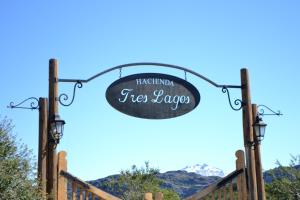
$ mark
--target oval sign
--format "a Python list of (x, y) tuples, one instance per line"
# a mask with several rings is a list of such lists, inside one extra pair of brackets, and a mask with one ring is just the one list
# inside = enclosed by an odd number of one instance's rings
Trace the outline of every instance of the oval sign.
[(200, 101), (200, 94), (196, 88), (190, 83), (180, 78), (166, 74), (154, 73), (141, 73), (127, 76), (119, 79), (111, 84), (106, 91), (106, 98), (110, 105), (119, 111), (128, 115), (141, 118), (152, 119), (164, 119), (171, 118), (183, 115), (191, 111), (196, 108)]

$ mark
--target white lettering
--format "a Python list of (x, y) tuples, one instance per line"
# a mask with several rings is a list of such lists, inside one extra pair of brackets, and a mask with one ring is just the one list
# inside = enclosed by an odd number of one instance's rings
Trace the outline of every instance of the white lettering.
[(172, 103), (172, 99), (170, 95), (166, 95), (164, 98), (165, 103)]
[(136, 103), (143, 103), (141, 102), (146, 103), (147, 101), (147, 95), (139, 95), (136, 97), (133, 95), (131, 95), (132, 102), (134, 103), (138, 102)]
[[(166, 104), (170, 104), (170, 109), (174, 111), (177, 110), (180, 104), (188, 104), (191, 102), (189, 96), (181, 95), (174, 95), (174, 96), (167, 94), (165, 94), (164, 90), (160, 89), (161, 90), (154, 90), (153, 94), (154, 98), (150, 100), (152, 101), (151, 102), (155, 104), (159, 104), (163, 103)], [(128, 101), (134, 103), (147, 103), (148, 101), (148, 96), (143, 94), (132, 94), (133, 90), (134, 89), (128, 89), (126, 88), (121, 90), (121, 93), (122, 97), (118, 99), (120, 101), (119, 102), (123, 103)], [(137, 83), (143, 82), (143, 80), (141, 79), (137, 79)]]
[(190, 103), (190, 98), (191, 97), (187, 96), (185, 103), (188, 104)]
[(156, 97), (150, 101), (153, 103), (159, 103), (174, 104), (170, 106), (172, 110), (177, 110), (180, 103), (181, 104), (189, 104), (190, 102), (190, 97), (188, 96), (180, 95), (182, 96), (177, 95), (173, 96), (169, 95), (164, 95), (164, 90), (155, 90), (153, 93), (153, 95)]
[(124, 89), (121, 91), (121, 95), (125, 97), (123, 99), (119, 98), (119, 102), (120, 102), (124, 103), (127, 99), (129, 92), (130, 92), (134, 89)]
[(142, 84), (141, 80), (142, 81), (141, 79), (136, 79), (136, 83), (137, 85), (141, 85)]
[(186, 96), (181, 96), (180, 99), (180, 103), (183, 103), (181, 104), (185, 103), (186, 99)]
[(151, 100), (153, 103), (160, 103), (164, 100), (161, 98), (161, 100), (159, 100), (162, 95), (163, 95), (164, 91), (162, 90), (155, 90), (153, 93), (156, 98)]
[(173, 81), (171, 81), (167, 79), (150, 78), (149, 78), (145, 78), (141, 79), (136, 79), (136, 84), (139, 85), (161, 85), (170, 86), (174, 86), (174, 85)]
[(170, 108), (173, 110), (177, 110), (179, 103), (179, 102), (182, 103), (180, 101), (182, 97), (186, 98), (184, 97), (186, 96), (181, 96), (181, 97), (177, 95), (173, 97), (173, 102), (175, 103), (175, 107), (173, 106)]

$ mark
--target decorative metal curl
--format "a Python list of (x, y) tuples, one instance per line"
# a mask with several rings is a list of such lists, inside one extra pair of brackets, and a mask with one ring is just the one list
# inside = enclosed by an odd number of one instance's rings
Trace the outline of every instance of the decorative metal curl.
[[(39, 109), (39, 105), (38, 102), (39, 102), (38, 98), (34, 97), (30, 97), (15, 105), (15, 103), (14, 102), (10, 102), (9, 106), (7, 106), (7, 108), (11, 108), (11, 109), (15, 108), (28, 109), (34, 110), (35, 109)], [(31, 101), (28, 107), (26, 106), (19, 106), (26, 102), (28, 101)]]
[(232, 109), (236, 111), (240, 110), (243, 106), (244, 104), (242, 100), (238, 99), (234, 100), (234, 103), (235, 107), (233, 107), (231, 100), (229, 91), (227, 87), (222, 87), (222, 91), (223, 93), (227, 93), (229, 104)]
[[(283, 115), (279, 109), (277, 112), (268, 107), (269, 106), (263, 105), (258, 105), (257, 108), (258, 109), (257, 114), (262, 116), (267, 115), (276, 115), (278, 116)], [(263, 109), (266, 109), (272, 113), (265, 113), (265, 110)], [(262, 107), (264, 108), (259, 108)]]
[(78, 88), (82, 88), (82, 83), (81, 81), (77, 81), (74, 86), (73, 91), (73, 95), (71, 101), (68, 103), (63, 103), (63, 101), (67, 101), (69, 98), (67, 94), (63, 93), (59, 95), (58, 100), (61, 105), (66, 106), (70, 106), (73, 102), (75, 98), (76, 88), (76, 87)]

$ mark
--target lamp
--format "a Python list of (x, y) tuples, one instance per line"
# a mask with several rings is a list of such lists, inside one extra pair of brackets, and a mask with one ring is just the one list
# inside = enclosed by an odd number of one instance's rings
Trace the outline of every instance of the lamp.
[(255, 133), (256, 139), (255, 143), (256, 141), (259, 145), (260, 143), (264, 138), (265, 132), (265, 131), (267, 124), (264, 123), (262, 119), (258, 114), (256, 117), (256, 119), (253, 125)]
[(52, 121), (51, 120), (50, 127), (51, 128), (50, 131), (52, 139), (56, 145), (57, 144), (58, 144), (63, 135), (65, 121), (61, 119), (59, 115), (57, 114), (55, 114)]

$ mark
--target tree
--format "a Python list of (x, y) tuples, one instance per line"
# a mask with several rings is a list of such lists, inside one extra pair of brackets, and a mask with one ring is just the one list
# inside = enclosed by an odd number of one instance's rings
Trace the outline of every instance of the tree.
[(300, 200), (300, 156), (292, 156), (291, 163), (290, 161), (290, 166), (286, 167), (282, 166), (277, 160), (277, 165), (278, 163), (279, 167), (271, 171), (273, 178), (272, 182), (266, 185), (267, 198), (270, 199), (275, 199), (296, 200)]
[(23, 143), (17, 142), (16, 137), (12, 132), (13, 128), (11, 121), (5, 118), (0, 120), (0, 200), (35, 200), (42, 199), (42, 193), (40, 192), (37, 179), (36, 180), (35, 166), (32, 161), (33, 161), (32, 153)]
[(171, 190), (167, 189), (161, 189), (159, 185), (163, 182), (156, 176), (159, 172), (159, 169), (150, 168), (148, 162), (145, 162), (145, 167), (139, 168), (134, 164), (130, 170), (122, 170), (120, 176), (116, 178), (110, 183), (110, 187), (117, 191), (121, 196), (122, 199), (127, 200), (142, 200), (145, 193), (149, 192), (154, 194), (158, 192), (162, 192), (164, 196), (164, 200), (180, 200), (178, 194)]

